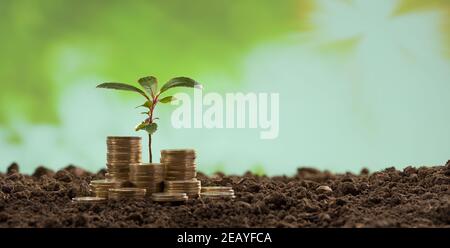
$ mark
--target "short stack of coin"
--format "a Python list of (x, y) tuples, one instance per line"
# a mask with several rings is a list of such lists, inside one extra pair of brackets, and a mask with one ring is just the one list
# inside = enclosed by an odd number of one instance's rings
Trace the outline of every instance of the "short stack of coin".
[(196, 157), (196, 151), (188, 149), (181, 150), (161, 150), (161, 163), (164, 164), (165, 170), (165, 181), (178, 181), (191, 180), (197, 177), (196, 169), (196, 165), (195, 161)]
[(187, 194), (183, 193), (155, 193), (153, 194), (152, 195), (152, 200), (156, 202), (185, 202), (189, 199), (188, 198)]
[(139, 188), (145, 188), (149, 197), (153, 193), (162, 192), (162, 184), (164, 180), (164, 168), (162, 164), (154, 163), (150, 163), (152, 164), (148, 164), (132, 165), (130, 167), (130, 176), (129, 178), (131, 182)]
[(141, 143), (141, 137), (107, 137), (107, 164), (108, 172), (105, 177), (118, 180), (128, 180), (129, 178), (130, 165), (141, 164), (141, 152), (142, 148)]
[(188, 197), (192, 198), (196, 198), (199, 196), (201, 189), (201, 183), (200, 181), (196, 179), (191, 179), (193, 180), (173, 181), (165, 181), (164, 184), (164, 191), (167, 193), (186, 193)]
[(202, 187), (201, 189), (201, 193), (200, 194), (201, 198), (214, 199), (234, 199), (235, 197), (234, 191), (231, 187), (215, 186), (210, 186), (206, 187)]
[(109, 189), (113, 188), (117, 188), (120, 187), (120, 181), (119, 181), (108, 179), (104, 180), (95, 180), (90, 182), (90, 191), (94, 196), (102, 198), (108, 198)]
[(109, 189), (109, 193), (108, 198), (110, 199), (117, 200), (128, 199), (132, 199), (143, 200), (145, 197), (146, 193), (146, 189), (136, 188), (115, 188), (113, 189)]

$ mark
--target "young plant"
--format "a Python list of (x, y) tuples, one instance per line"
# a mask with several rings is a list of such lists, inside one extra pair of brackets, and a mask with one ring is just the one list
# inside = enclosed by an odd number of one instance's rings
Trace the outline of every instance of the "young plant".
[(158, 82), (156, 78), (152, 76), (148, 76), (137, 80), (143, 89), (143, 90), (131, 85), (122, 83), (115, 83), (111, 82), (98, 85), (97, 88), (111, 89), (118, 90), (135, 92), (141, 95), (146, 99), (145, 103), (137, 107), (143, 107), (149, 109), (142, 113), (148, 116), (144, 121), (136, 126), (135, 131), (145, 130), (148, 134), (149, 140), (149, 158), (151, 164), (153, 162), (152, 149), (152, 135), (156, 132), (158, 127), (156, 122), (157, 118), (153, 114), (158, 103), (170, 103), (176, 100), (173, 96), (162, 97), (162, 94), (170, 89), (178, 87), (201, 88), (203, 86), (191, 78), (183, 77), (177, 77), (170, 80), (166, 83), (158, 90)]

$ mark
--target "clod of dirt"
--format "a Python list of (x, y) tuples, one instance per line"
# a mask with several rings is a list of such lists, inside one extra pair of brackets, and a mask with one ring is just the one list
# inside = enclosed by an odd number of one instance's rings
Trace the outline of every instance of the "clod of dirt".
[(64, 170), (68, 172), (77, 177), (81, 177), (88, 174), (86, 171), (78, 167), (73, 166), (75, 165), (70, 165), (68, 166), (64, 169)]
[(48, 169), (42, 166), (39, 166), (32, 175), (32, 176), (36, 178), (40, 178), (44, 176), (51, 177), (53, 177), (55, 173), (54, 172), (54, 171)]
[(54, 176), (55, 179), (59, 181), (68, 183), (73, 181), (74, 176), (69, 171), (65, 170), (59, 170)]
[(351, 182), (345, 181), (339, 185), (338, 190), (344, 195), (350, 194), (353, 195), (357, 195), (361, 192), (360, 191), (353, 182)]
[(19, 167), (17, 163), (12, 163), (7, 169), (7, 175), (10, 175), (15, 173), (19, 173)]
[(362, 175), (369, 175), (370, 173), (369, 169), (367, 168), (363, 168), (360, 173)]
[(445, 166), (444, 173), (446, 176), (450, 176), (450, 159), (446, 164)]
[[(358, 175), (348, 174), (334, 174), (309, 168), (300, 168), (295, 176), (263, 177), (248, 173), (244, 176), (228, 176), (221, 174), (212, 179), (199, 172), (198, 179), (205, 185), (228, 185), (234, 188), (236, 196), (234, 201), (224, 200), (191, 199), (188, 203), (179, 205), (154, 203), (150, 200), (132, 201), (110, 201), (104, 204), (85, 204), (79, 205), (71, 203), (71, 197), (89, 195), (89, 184), (91, 180), (104, 178), (104, 173), (91, 174), (73, 166), (54, 173), (42, 167), (37, 169), (32, 177), (15, 172), (8, 174), (0, 174), (0, 227), (170, 227), (174, 228), (185, 227), (346, 227), (450, 227), (450, 161), (444, 166), (414, 168), (410, 166), (401, 171), (391, 168), (371, 174), (362, 173)], [(130, 187), (134, 186), (127, 182), (123, 186)]]

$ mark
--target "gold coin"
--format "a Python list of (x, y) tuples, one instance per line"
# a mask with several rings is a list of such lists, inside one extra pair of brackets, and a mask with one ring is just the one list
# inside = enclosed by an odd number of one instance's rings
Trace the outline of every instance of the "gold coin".
[(164, 168), (162, 164), (141, 164), (139, 165), (130, 165), (130, 170), (134, 172), (149, 172), (158, 171), (162, 171)]
[(107, 151), (111, 153), (115, 152), (119, 152), (124, 153), (129, 152), (133, 154), (141, 154), (143, 149), (142, 149), (143, 147), (139, 144), (122, 144), (117, 143), (115, 144), (109, 144), (111, 143), (107, 144)]
[(107, 163), (113, 164), (116, 163), (121, 163), (125, 164), (128, 163), (128, 164), (135, 163), (141, 163), (142, 159), (140, 158), (127, 158), (121, 159), (117, 158), (111, 159), (112, 158), (107, 158)]
[(165, 170), (167, 172), (194, 172), (196, 171), (196, 167), (194, 166), (180, 166), (178, 167), (166, 165)]
[(103, 179), (105, 180), (93, 180), (89, 183), (92, 185), (99, 186), (105, 186), (116, 185), (121, 182), (114, 180)]
[(187, 179), (185, 179), (175, 180), (178, 181), (191, 180), (196, 178), (196, 173), (175, 173), (169, 172), (171, 173), (166, 173), (165, 176), (166, 178), (173, 177), (191, 177)]
[(166, 177), (165, 180), (169, 181), (184, 180), (188, 180), (194, 178), (192, 177)]
[(140, 193), (144, 193), (144, 195), (146, 191), (145, 189), (135, 188), (117, 188), (113, 189), (110, 189), (109, 192), (119, 193), (121, 194), (125, 194), (129, 193), (131, 194)]
[(123, 163), (118, 162), (120, 163), (114, 162), (110, 162), (112, 163), (107, 163), (107, 166), (110, 167), (128, 167), (128, 168), (133, 165), (138, 165), (142, 163), (125, 163), (121, 162)]
[(117, 145), (112, 145), (108, 144), (107, 147), (107, 152), (110, 153), (124, 153), (137, 154), (141, 154), (142, 152), (142, 146), (138, 145), (123, 145), (125, 144)]
[(178, 156), (170, 155), (163, 155), (162, 157), (161, 155), (160, 161), (169, 162), (173, 161), (176, 162), (184, 162), (182, 161), (191, 162), (195, 162), (196, 158), (196, 156), (176, 155)]
[(203, 197), (230, 197), (234, 196), (234, 192), (201, 192), (200, 196), (201, 195)]
[(130, 173), (129, 170), (121, 169), (119, 172), (118, 170), (113, 168), (114, 169), (109, 169), (109, 168), (107, 169), (108, 173), (112, 174), (116, 174), (120, 175), (121, 174), (126, 175), (124, 174), (128, 175)]
[(108, 136), (107, 139), (110, 140), (140, 140), (143, 138), (136, 136)]
[(176, 166), (166, 165), (165, 167), (165, 171), (169, 172), (186, 171), (196, 171), (196, 167), (194, 166)]
[(109, 197), (108, 193), (106, 192), (107, 193), (101, 192), (93, 192), (93, 194), (95, 197), (108, 199)]
[(196, 183), (200, 183), (200, 181), (196, 179), (191, 179), (193, 180), (185, 180), (175, 181), (167, 182), (167, 184), (185, 184)]
[(74, 197), (76, 198), (72, 198), (72, 202), (79, 203), (98, 203), (105, 202), (106, 200), (106, 198), (94, 197)]
[(127, 172), (122, 173), (112, 172), (108, 172), (109, 175), (113, 177), (124, 177), (128, 178), (129, 177), (129, 173)]
[(107, 146), (113, 147), (118, 146), (124, 146), (133, 147), (142, 146), (141, 144), (141, 140), (107, 140), (106, 142)]
[(141, 160), (141, 155), (107, 155), (107, 159), (110, 160), (119, 160), (117, 161), (123, 160), (127, 161), (136, 160)]
[(160, 178), (143, 178), (129, 177), (130, 178), (128, 179), (134, 183), (144, 183), (149, 184), (162, 183), (160, 182), (164, 181), (162, 177)]
[(153, 193), (152, 196), (152, 200), (156, 202), (176, 202), (187, 201), (188, 199), (188, 198), (187, 194), (183, 193)]
[(161, 150), (161, 154), (194, 154), (196, 153), (195, 150), (191, 149), (164, 149), (166, 150)]
[(180, 197), (184, 197), (187, 195), (184, 193), (158, 193), (156, 194), (152, 194), (153, 197), (162, 198), (172, 198), (177, 197), (182, 198)]
[(106, 143), (108, 144), (106, 145), (115, 146), (115, 145), (122, 146), (120, 145), (125, 146), (125, 145), (132, 146), (140, 146), (141, 144), (141, 140), (139, 139), (132, 139), (128, 140), (124, 139), (107, 139)]
[(130, 163), (117, 164), (113, 163), (109, 163), (105, 166), (110, 169), (125, 170), (130, 170)]
[(196, 171), (197, 166), (187, 165), (181, 165), (165, 164), (165, 166), (163, 167), (165, 171)]
[(196, 176), (196, 171), (166, 171), (166, 173), (164, 173), (168, 176), (172, 176), (171, 175), (175, 176), (182, 175), (191, 175)]
[(118, 196), (114, 195), (109, 195), (109, 199), (116, 200), (125, 200), (123, 199), (131, 200), (129, 199), (138, 200), (144, 200), (145, 198), (145, 196), (137, 196), (127, 197), (119, 195)]
[(144, 163), (142, 164), (141, 164), (139, 168), (155, 168), (160, 167), (163, 165), (160, 163)]
[(205, 186), (201, 188), (202, 192), (224, 192), (233, 191), (232, 187), (220, 186)]
[(106, 175), (105, 173), (105, 177), (109, 179), (119, 180), (126, 181), (128, 180), (128, 175), (122, 175), (118, 176), (120, 175), (111, 174), (107, 173)]

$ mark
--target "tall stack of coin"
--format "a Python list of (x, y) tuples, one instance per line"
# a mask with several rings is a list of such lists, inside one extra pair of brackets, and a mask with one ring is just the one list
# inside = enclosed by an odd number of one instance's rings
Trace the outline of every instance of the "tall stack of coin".
[(150, 164), (130, 165), (130, 181), (134, 184), (139, 188), (145, 188), (149, 197), (153, 193), (162, 192), (162, 185), (164, 178), (164, 168), (162, 164), (154, 163)]
[(119, 180), (128, 180), (129, 178), (130, 166), (132, 165), (141, 164), (141, 150), (142, 150), (140, 137), (107, 137), (107, 163), (108, 173), (106, 174), (107, 178)]
[(116, 188), (114, 189), (109, 189), (109, 199), (119, 200), (124, 199), (132, 199), (143, 200), (145, 197), (146, 193), (146, 189), (136, 188)]
[(161, 163), (163, 163), (165, 168), (165, 181), (182, 181), (191, 180), (196, 178), (196, 162), (195, 164), (196, 155), (195, 150), (186, 149), (184, 150), (161, 150)]
[(95, 180), (90, 182), (90, 192), (97, 197), (104, 198), (108, 198), (108, 195), (109, 189), (113, 188), (117, 188), (120, 187), (120, 181), (119, 181), (108, 179), (104, 180)]
[(233, 189), (231, 188), (233, 187), (213, 186), (209, 186), (207, 187), (203, 187), (201, 188), (201, 192), (200, 194), (201, 198), (214, 199), (233, 199), (235, 198), (235, 194)]
[(196, 179), (191, 179), (193, 180), (177, 181), (165, 181), (164, 184), (164, 191), (168, 193), (186, 193), (188, 197), (193, 198), (198, 197), (200, 193), (201, 186), (201, 182)]

